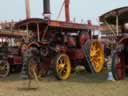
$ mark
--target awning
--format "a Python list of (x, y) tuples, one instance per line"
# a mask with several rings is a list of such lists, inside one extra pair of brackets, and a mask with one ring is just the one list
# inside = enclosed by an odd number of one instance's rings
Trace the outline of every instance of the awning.
[(121, 7), (123, 8), (118, 8), (110, 11), (106, 13), (101, 16), (100, 15), (100, 20), (101, 22), (105, 22), (105, 20), (110, 24), (116, 24), (116, 16), (118, 16), (119, 21), (119, 25), (121, 25), (125, 23), (128, 23), (128, 7)]

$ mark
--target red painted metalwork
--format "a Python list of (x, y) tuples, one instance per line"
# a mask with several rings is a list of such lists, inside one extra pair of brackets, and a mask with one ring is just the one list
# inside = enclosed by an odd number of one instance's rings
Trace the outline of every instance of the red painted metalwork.
[[(6, 62), (5, 65), (6, 66), (8, 66), (8, 70), (7, 68), (5, 72), (3, 70), (6, 68), (4, 67), (3, 67), (4, 69), (2, 70), (0, 70), (0, 76), (4, 78), (5, 77), (11, 72), (13, 71), (20, 72), (22, 67), (22, 56), (21, 52), (20, 48), (21, 49), (19, 45), (13, 44), (10, 44), (13, 38), (14, 39), (17, 41), (18, 39), (19, 41), (20, 42), (22, 43), (21, 39), (22, 41), (23, 37), (26, 37), (27, 35), (25, 31), (17, 30), (14, 29), (14, 26), (15, 22), (4, 22), (6, 23), (1, 23), (0, 26), (1, 26), (0, 33), (0, 40), (1, 38), (0, 45), (1, 43), (0, 52), (0, 62)], [(2, 45), (5, 45), (6, 43), (6, 47)], [(14, 43), (16, 41), (12, 42)], [(3, 71), (3, 74), (2, 72)]]
[(81, 47), (84, 43), (85, 44), (86, 41), (90, 39), (91, 39), (91, 34), (90, 36), (89, 32), (81, 32), (79, 35), (79, 39), (80, 45)]
[[(15, 55), (12, 55), (8, 56), (8, 61), (10, 65), (22, 65), (22, 57), (20, 56)], [(19, 68), (19, 70), (20, 70), (20, 69)]]
[[(34, 38), (33, 37), (34, 41), (29, 43), (29, 47), (35, 47), (38, 49), (43, 48), (43, 53), (39, 52), (44, 56), (39, 57), (43, 60), (43, 64), (47, 64), (45, 66), (46, 69), (48, 69), (51, 67), (52, 67), (53, 60), (56, 55), (55, 53), (66, 53), (69, 57), (71, 61), (72, 66), (73, 68), (78, 65), (81, 65), (87, 63), (82, 59), (85, 59), (84, 52), (83, 54), (82, 46), (85, 42), (91, 38), (91, 30), (97, 30), (98, 26), (90, 26), (87, 24), (71, 23), (59, 21), (47, 20), (49, 21), (42, 19), (36, 18), (32, 18), (30, 19), (24, 20), (17, 23), (16, 23), (15, 27), (19, 29), (25, 30), (27, 25), (29, 30), (30, 29), (33, 32), (35, 37)], [(36, 32), (35, 33), (37, 24), (39, 25), (39, 34), (40, 41), (37, 40), (38, 35), (37, 34), (38, 32)], [(45, 48), (42, 47), (46, 46), (45, 47)], [(49, 50), (46, 49), (48, 48)], [(49, 70), (44, 70), (47, 71)], [(86, 34), (83, 34), (84, 33)], [(53, 51), (50, 51), (51, 50)], [(45, 54), (47, 55), (44, 55)], [(48, 59), (50, 60), (47, 60)], [(47, 62), (48, 61), (50, 62)], [(43, 67), (44, 69), (44, 66)]]
[[(20, 48), (16, 47), (2, 46), (0, 48), (0, 64), (1, 66), (6, 66), (10, 67), (6, 69), (7, 68), (3, 67), (4, 68), (0, 70), (0, 77), (4, 77), (3, 78), (7, 76), (9, 76), (7, 75), (11, 72), (20, 72), (22, 67), (22, 57), (20, 53)], [(2, 65), (1, 65), (2, 63), (1, 62), (6, 62), (6, 64)], [(3, 44), (5, 43), (7, 42), (3, 42)], [(3, 71), (4, 70), (6, 71)]]
[[(29, 53), (30, 52), (26, 52), (25, 56), (25, 58), (30, 58), (28, 57), (31, 55), (39, 53), (40, 54), (38, 55), (41, 61), (40, 62), (46, 65), (42, 65), (47, 69), (50, 69), (51, 66), (53, 69), (53, 63), (57, 60), (54, 60), (57, 55), (57, 57), (59, 56), (66, 57), (67, 62), (70, 63), (67, 58), (69, 58), (71, 61), (71, 66), (81, 65), (86, 63), (84, 59), (85, 59), (85, 55), (82, 49), (82, 47), (86, 42), (87, 40), (91, 39), (92, 36), (91, 35), (92, 30), (98, 30), (99, 28), (99, 26), (92, 25), (88, 24), (74, 23), (70, 22), (69, 7), (69, 0), (65, 0), (65, 11), (66, 21), (59, 21), (51, 20), (47, 18), (42, 19), (38, 18), (31, 18), (18, 22), (15, 24), (15, 28), (18, 29), (26, 30), (26, 28), (31, 31), (34, 35), (32, 36), (34, 37), (29, 40), (30, 41), (28, 45), (28, 51), (31, 51), (32, 54), (29, 55)], [(49, 8), (49, 6), (48, 8), (49, 4), (46, 4), (45, 9)], [(26, 63), (24, 62), (24, 64), (28, 64)], [(63, 60), (64, 61), (63, 59), (61, 62), (61, 64)], [(59, 60), (58, 62), (60, 63)], [(49, 10), (51, 9), (47, 9)], [(45, 11), (47, 11), (46, 9)]]
[(84, 58), (84, 55), (83, 50), (74, 48), (73, 47), (71, 51), (71, 49), (66, 50), (68, 51), (68, 54), (71, 59), (72, 60), (76, 60), (74, 61), (80, 60)]
[(8, 51), (7, 55), (8, 61), (10, 65), (22, 64), (22, 57), (20, 53), (20, 48), (16, 47), (8, 47)]
[(77, 30), (78, 29), (85, 30), (89, 29), (87, 30), (99, 30), (100, 27), (96, 25), (92, 25), (77, 23), (65, 22), (61, 21), (49, 20), (48, 21), (44, 19), (38, 18), (29, 18), (31, 19), (24, 20), (16, 23), (15, 25), (16, 29), (18, 26), (19, 28), (22, 27), (24, 29), (26, 29), (26, 25), (28, 22), (30, 27), (31, 27), (35, 25), (36, 27), (36, 24), (40, 24), (40, 26), (41, 26), (44, 27), (42, 26), (46, 27), (46, 26), (59, 28), (72, 29), (76, 29)]
[(65, 16), (66, 22), (70, 22), (70, 17), (69, 6), (70, 0), (65, 0)]
[(112, 65), (112, 72), (115, 79), (116, 80), (121, 80), (125, 78), (125, 70), (126, 72), (125, 65), (125, 61), (124, 54), (122, 52), (118, 52), (114, 54)]

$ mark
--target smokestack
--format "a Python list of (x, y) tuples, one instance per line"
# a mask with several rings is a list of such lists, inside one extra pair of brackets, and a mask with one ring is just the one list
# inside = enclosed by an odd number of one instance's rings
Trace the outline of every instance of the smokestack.
[(65, 0), (65, 16), (66, 22), (70, 22), (70, 16), (69, 7), (69, 3), (70, 1), (69, 0)]
[(29, 19), (31, 17), (30, 14), (30, 0), (25, 0), (26, 10), (26, 19)]
[(51, 14), (50, 9), (50, 0), (43, 0), (43, 13), (44, 19), (50, 19), (50, 12)]

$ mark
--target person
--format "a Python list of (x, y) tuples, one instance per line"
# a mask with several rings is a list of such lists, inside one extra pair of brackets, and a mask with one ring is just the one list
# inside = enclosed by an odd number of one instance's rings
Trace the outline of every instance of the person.
[(106, 58), (111, 55), (111, 48), (110, 44), (105, 44), (104, 47), (105, 58)]
[(128, 54), (128, 45), (126, 44), (125, 43), (124, 50), (125, 62), (127, 65), (128, 63), (128, 58), (127, 60)]

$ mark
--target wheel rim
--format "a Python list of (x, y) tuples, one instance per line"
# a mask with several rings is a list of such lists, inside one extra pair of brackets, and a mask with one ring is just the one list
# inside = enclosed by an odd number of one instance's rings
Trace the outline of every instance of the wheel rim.
[(65, 80), (69, 77), (71, 71), (71, 67), (69, 57), (67, 55), (63, 54), (61, 55), (57, 58), (56, 67), (56, 69), (60, 79)]
[(3, 61), (0, 63), (0, 77), (5, 77), (9, 74), (10, 68), (9, 64), (7, 63), (9, 62)]
[(102, 46), (98, 41), (94, 41), (91, 45), (90, 48), (90, 52), (89, 57), (90, 55), (90, 60), (92, 64), (95, 71), (96, 72), (100, 72), (102, 70), (104, 62), (104, 54)]

